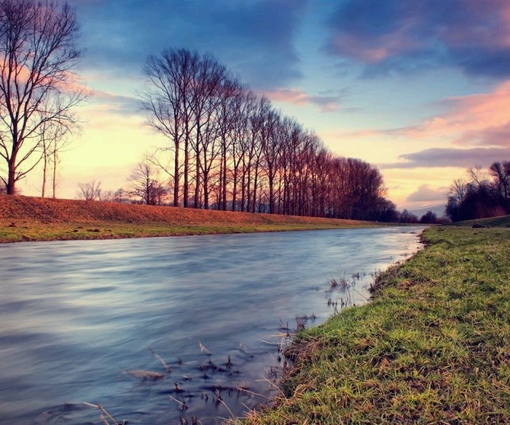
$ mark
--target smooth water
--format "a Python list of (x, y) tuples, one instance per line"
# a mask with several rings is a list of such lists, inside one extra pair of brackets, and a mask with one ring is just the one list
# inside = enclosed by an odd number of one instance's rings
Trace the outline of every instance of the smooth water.
[[(101, 404), (113, 418), (131, 424), (180, 424), (179, 418), (196, 416), (203, 424), (221, 423), (221, 419), (241, 414), (269, 396), (273, 386), (270, 382), (279, 364), (277, 348), (282, 325), (295, 329), (297, 316), (308, 316), (307, 326), (320, 324), (334, 313), (334, 304), (350, 297), (353, 303), (362, 304), (369, 296), (366, 288), (372, 281), (371, 274), (411, 255), (419, 248), (418, 235), (422, 228), (379, 228), (320, 231), (117, 240), (28, 243), (0, 245), (0, 424), (103, 424), (100, 411), (83, 403)], [(352, 273), (361, 277), (348, 292), (330, 291), (330, 279), (352, 281)], [(156, 372), (163, 376), (158, 379), (144, 379), (137, 370)], [(172, 370), (166, 371), (157, 356), (161, 357)], [(213, 354), (201, 351), (201, 344)]]

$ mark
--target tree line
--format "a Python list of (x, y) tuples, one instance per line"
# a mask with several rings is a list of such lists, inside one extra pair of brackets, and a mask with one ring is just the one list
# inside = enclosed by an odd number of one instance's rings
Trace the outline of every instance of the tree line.
[[(224, 210), (374, 220), (389, 220), (395, 210), (394, 204), (384, 198), (385, 190), (382, 176), (378, 170), (367, 163), (357, 159), (335, 157), (313, 131), (306, 130), (295, 120), (285, 116), (275, 109), (267, 97), (256, 95), (211, 56), (184, 49), (166, 49), (159, 56), (150, 55), (145, 64), (144, 72), (148, 82), (141, 96), (144, 109), (147, 113), (147, 124), (166, 137), (168, 143), (145, 161), (140, 182), (146, 190), (159, 190), (158, 184), (148, 185), (151, 169), (154, 175), (158, 169), (170, 178), (171, 204), (175, 206)], [(145, 193), (144, 200), (154, 198)]]
[(454, 222), (459, 221), (491, 217), (510, 214), (510, 161), (493, 162), (487, 171), (478, 166), (467, 170), (467, 178), (454, 180), (450, 188), (446, 208), (446, 214)]

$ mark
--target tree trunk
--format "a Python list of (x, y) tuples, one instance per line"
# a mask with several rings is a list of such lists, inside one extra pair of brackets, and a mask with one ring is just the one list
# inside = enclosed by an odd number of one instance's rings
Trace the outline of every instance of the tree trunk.
[(42, 179), (41, 196), (43, 199), (45, 196), (45, 192), (47, 180), (47, 173), (48, 157), (46, 152), (44, 152), (43, 157), (43, 175)]
[(222, 184), (223, 190), (222, 194), (223, 210), (226, 211), (228, 207), (227, 206), (227, 153), (226, 142), (224, 139), (223, 144), (223, 162)]
[(186, 209), (188, 207), (189, 189), (189, 134), (187, 124), (186, 125), (186, 134), (184, 152), (184, 178), (183, 197), (184, 197), (183, 201), (183, 205)]
[(174, 183), (173, 204), (175, 207), (179, 206), (179, 184), (180, 180), (179, 169), (179, 143), (177, 140), (175, 144), (174, 166)]
[[(8, 163), (8, 177), (6, 191), (7, 189), (7, 195), (15, 195), (16, 193), (16, 166), (17, 152), (13, 149), (11, 157)], [(13, 148), (16, 144), (15, 141), (14, 143), (13, 141)]]
[(57, 175), (56, 177), (57, 172), (58, 156), (58, 150), (55, 150), (53, 157), (53, 167), (52, 186), (52, 196), (54, 200), (56, 197)]
[(15, 176), (15, 170), (10, 165), (12, 164), (9, 164), (8, 180), (7, 185), (7, 195), (14, 195), (16, 194), (15, 183), (16, 183)]

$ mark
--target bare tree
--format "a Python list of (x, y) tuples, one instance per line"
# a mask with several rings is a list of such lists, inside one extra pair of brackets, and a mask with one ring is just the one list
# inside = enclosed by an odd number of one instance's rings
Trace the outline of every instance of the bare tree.
[(487, 181), (487, 177), (488, 177), (486, 172), (482, 167), (482, 166), (478, 164), (473, 167), (467, 169), (467, 173), (471, 180), (470, 184), (474, 186), (476, 188), (478, 188), (483, 185), (488, 183)]
[(173, 199), (174, 206), (179, 206), (179, 198), (181, 171), (180, 153), (184, 148), (185, 160), (185, 168), (184, 172), (185, 184), (184, 203), (187, 204), (188, 174), (187, 170), (189, 147), (189, 137), (191, 130), (190, 93), (197, 66), (200, 59), (197, 53), (182, 49), (177, 50), (167, 49), (158, 56), (149, 56), (145, 62), (144, 73), (150, 83), (141, 94), (143, 105), (148, 114), (147, 124), (172, 141), (169, 148), (164, 150), (170, 150), (173, 154), (173, 170), (166, 172), (173, 177), (173, 184), (174, 188)]
[(499, 194), (507, 201), (510, 197), (510, 161), (504, 161), (502, 162), (494, 162), (489, 168), (491, 175), (495, 178), (495, 182), (497, 186)]
[(101, 182), (93, 181), (86, 183), (79, 183), (78, 186), (80, 190), (78, 194), (78, 197), (87, 201), (91, 201), (100, 200), (102, 195)]
[(128, 179), (131, 185), (130, 194), (137, 199), (138, 197), (143, 204), (152, 205), (163, 205), (167, 192), (164, 186), (159, 180), (159, 175), (158, 170), (146, 157), (143, 162), (138, 163), (136, 167), (131, 174)]
[[(149, 83), (141, 95), (143, 106), (148, 114), (148, 124), (170, 140), (170, 145), (162, 150), (173, 154), (173, 170), (160, 167), (173, 178), (173, 203), (176, 207), (179, 203), (182, 183), (182, 194), (183, 204), (186, 208), (191, 196), (190, 192), (194, 183), (193, 206), (197, 208), (209, 206), (209, 196), (215, 187), (224, 194), (227, 177), (225, 164), (229, 143), (228, 134), (231, 129), (232, 119), (226, 115), (227, 109), (233, 98), (242, 88), (229, 74), (225, 67), (217, 62), (212, 56), (203, 55), (183, 49), (166, 49), (158, 56), (149, 56), (145, 64), (144, 72)], [(163, 165), (164, 161), (153, 161), (159, 166)], [(223, 164), (218, 164), (218, 159), (224, 159)], [(226, 204), (225, 196), (221, 195), (223, 203)], [(217, 168), (221, 169), (219, 173), (215, 173)], [(216, 176), (221, 181), (215, 181)]]
[(248, 134), (241, 140), (242, 146), (241, 151), (242, 155), (241, 166), (241, 210), (249, 212), (255, 212), (256, 208), (256, 199), (259, 183), (262, 152), (261, 133), (264, 120), (262, 118), (266, 100), (252, 99), (250, 103), (248, 115)]
[(241, 164), (246, 154), (248, 145), (247, 140), (250, 136), (249, 127), (250, 112), (252, 111), (257, 98), (254, 93), (250, 91), (246, 91), (239, 94), (236, 98), (232, 113), (235, 118), (232, 129), (232, 136), (233, 141), (230, 145), (228, 154), (231, 158), (231, 166), (230, 170), (232, 177), (231, 198), (232, 206), (231, 206), (233, 212), (243, 207), (238, 205), (238, 197), (239, 185), (243, 176)]
[(241, 111), (241, 107), (244, 100), (244, 88), (237, 80), (234, 79), (225, 81), (220, 92), (220, 103), (219, 108), (218, 125), (220, 141), (220, 164), (218, 198), (218, 208), (226, 211), (228, 207), (228, 187), (230, 174), (235, 172), (231, 169), (236, 168), (236, 161), (231, 155), (232, 151), (235, 151), (235, 139), (239, 124), (242, 120)]
[(468, 192), (468, 186), (467, 182), (463, 179), (455, 179), (451, 185), (449, 189), (448, 196), (455, 205), (458, 205), (464, 202)]
[(263, 165), (265, 174), (268, 180), (268, 188), (269, 192), (268, 196), (269, 206), (269, 211), (271, 214), (275, 213), (274, 185), (279, 159), (280, 150), (282, 138), (277, 136), (283, 131), (284, 131), (280, 121), (280, 117), (278, 113), (272, 109), (268, 100), (263, 97), (262, 101), (266, 100), (262, 117), (264, 124), (262, 127), (261, 140), (261, 145), (264, 163)]
[(455, 180), (451, 186), (448, 195), (445, 213), (453, 222), (480, 218), (493, 217), (510, 213), (509, 185), (510, 169), (510, 161), (493, 162), (489, 169), (489, 173), (494, 179), (491, 181), (487, 179), (487, 173), (479, 166), (474, 168), (468, 169), (468, 175), (471, 180), (467, 182), (460, 179)]
[(2, 179), (6, 185), (8, 194), (16, 194), (16, 183), (34, 169), (42, 158), (41, 141), (44, 133), (45, 123), (71, 128), (78, 124), (72, 112), (73, 107), (85, 98), (84, 90), (71, 88), (75, 78), (71, 71), (82, 53), (75, 46), (79, 29), (74, 10), (65, 2), (58, 0), (0, 0), (0, 155), (7, 163), (7, 177)]
[(46, 197), (46, 187), (48, 179), (48, 172), (51, 171), (52, 193), (52, 197), (56, 199), (57, 177), (57, 171), (60, 160), (60, 155), (69, 145), (71, 141), (68, 137), (69, 129), (67, 126), (62, 126), (55, 122), (45, 122), (42, 127), (41, 138), (42, 160), (43, 172), (41, 190), (41, 197)]

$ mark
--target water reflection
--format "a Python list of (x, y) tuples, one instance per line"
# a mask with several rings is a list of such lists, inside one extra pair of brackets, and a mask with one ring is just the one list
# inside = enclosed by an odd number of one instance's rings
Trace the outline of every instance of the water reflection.
[[(225, 405), (237, 416), (243, 412), (243, 404), (253, 406), (264, 399), (252, 393), (267, 394), (271, 386), (258, 378), (266, 377), (276, 358), (275, 346), (266, 343), (277, 333), (280, 322), (296, 327), (295, 316), (315, 316), (317, 325), (334, 312), (327, 300), (332, 296), (326, 292), (331, 278), (345, 274), (374, 272), (415, 252), (418, 247), (417, 228), (385, 228), (326, 231), (97, 241), (26, 243), (0, 246), (0, 402), (0, 424), (71, 424), (100, 423), (100, 412), (82, 402), (101, 403), (118, 421), (126, 420), (134, 424), (178, 423), (180, 417), (196, 415), (203, 423), (221, 423), (218, 418), (231, 416)], [(152, 371), (165, 375), (162, 379), (145, 379), (128, 372), (134, 370)], [(362, 303), (367, 295), (362, 286), (371, 281), (368, 275), (366, 281), (358, 283), (353, 302)], [(149, 347), (171, 367), (168, 373)], [(188, 409), (183, 411), (173, 398), (185, 403)], [(208, 355), (200, 350), (200, 343), (213, 353)], [(218, 394), (225, 403), (218, 403)]]

